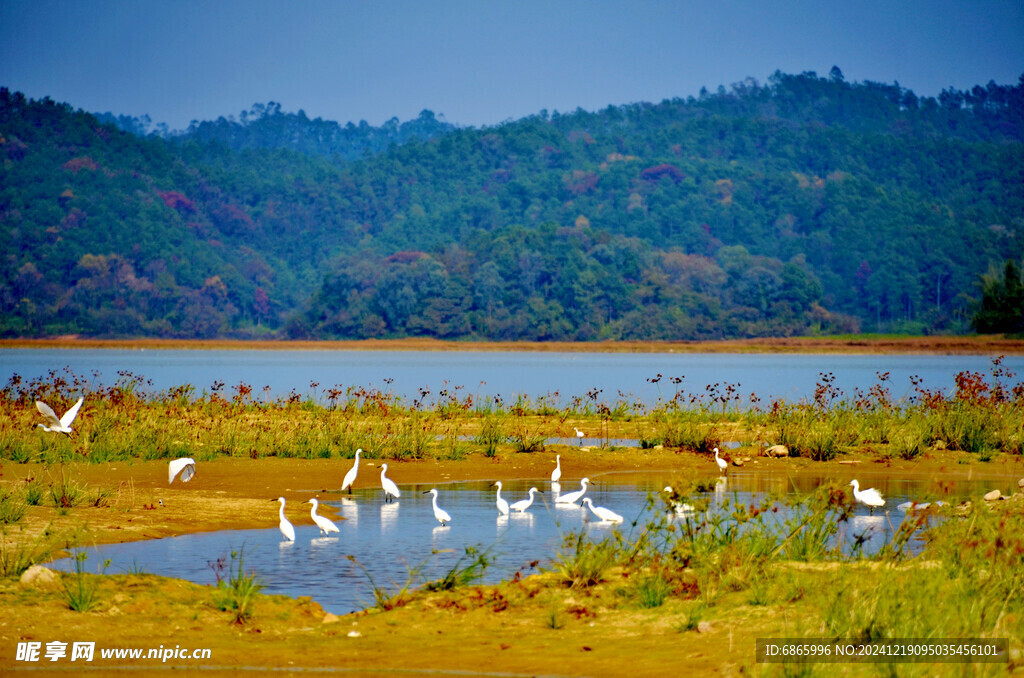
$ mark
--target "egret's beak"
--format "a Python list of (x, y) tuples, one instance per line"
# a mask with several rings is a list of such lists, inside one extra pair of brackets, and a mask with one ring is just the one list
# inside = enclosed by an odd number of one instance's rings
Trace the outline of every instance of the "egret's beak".
[(430, 492), (431, 491), (427, 491), (423, 492), (423, 494), (429, 494)]

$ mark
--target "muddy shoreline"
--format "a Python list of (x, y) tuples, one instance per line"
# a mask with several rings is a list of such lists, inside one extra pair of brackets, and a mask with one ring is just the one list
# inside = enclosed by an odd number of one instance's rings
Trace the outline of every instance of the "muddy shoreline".
[(138, 339), (97, 339), (69, 336), (40, 339), (0, 339), (0, 348), (119, 349), (232, 350), (455, 351), (583, 352), (641, 353), (809, 353), (1019, 355), (1024, 354), (1024, 340), (1004, 337), (1000, 335), (912, 337), (867, 335), (850, 337), (801, 337), (708, 341), (651, 342), (636, 341), (600, 342), (506, 342), (444, 341), (426, 338), (382, 340), (306, 341), (247, 340), (187, 340), (144, 338)]

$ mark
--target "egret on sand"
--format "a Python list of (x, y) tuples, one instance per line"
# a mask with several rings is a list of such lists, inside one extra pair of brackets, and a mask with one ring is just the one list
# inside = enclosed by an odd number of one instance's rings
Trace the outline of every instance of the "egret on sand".
[(719, 468), (721, 473), (727, 473), (728, 466), (728, 462), (726, 460), (719, 457), (719, 450), (716, 446), (714, 449), (716, 463)]
[(400, 491), (395, 483), (385, 475), (388, 467), (387, 463), (383, 463), (381, 469), (381, 484), (385, 494), (386, 502), (391, 500), (393, 498), (400, 498)]
[(443, 526), (452, 520), (449, 514), (438, 506), (437, 501), (438, 491), (435, 487), (423, 493), (426, 494), (432, 494), (432, 504), (434, 516), (441, 524)]
[(585, 497), (583, 500), (583, 504), (589, 507), (592, 512), (604, 522), (619, 523), (623, 522), (624, 518), (620, 515), (606, 508), (593, 505), (592, 501), (590, 497)]
[(539, 490), (535, 487), (531, 487), (529, 491), (529, 497), (525, 499), (516, 502), (510, 505), (510, 508), (520, 513), (524, 512), (533, 504), (534, 496)]
[(290, 541), (295, 541), (295, 531), (293, 526), (284, 515), (284, 510), (286, 502), (285, 497), (279, 497), (276, 501), (280, 502), (279, 516), (280, 520), (279, 524), (279, 528), (283, 536)]
[(582, 489), (578, 491), (566, 494), (560, 495), (555, 501), (556, 504), (573, 504), (581, 498), (586, 492), (589, 479), (585, 477), (580, 481)]
[(37, 409), (49, 425), (39, 424), (37, 426), (48, 432), (58, 432), (70, 436), (72, 432), (71, 424), (75, 419), (84, 400), (81, 396), (78, 400), (60, 419), (49, 405), (37, 399), (35, 403)]
[(341, 488), (342, 492), (348, 489), (350, 495), (352, 492), (352, 486), (357, 476), (360, 457), (362, 451), (359, 447), (355, 453), (354, 462), (352, 468), (348, 471), (344, 477)]
[(312, 503), (311, 513), (311, 517), (320, 530), (321, 537), (330, 532), (340, 533), (339, 529), (335, 523), (329, 519), (317, 513), (318, 501), (315, 497), (304, 503)]
[(195, 461), (191, 458), (186, 457), (173, 460), (169, 464), (169, 484), (172, 484), (176, 476), (180, 473), (182, 482), (188, 482), (195, 474)]
[(850, 486), (854, 488), (853, 492), (855, 500), (868, 506), (872, 514), (874, 508), (883, 506), (885, 502), (879, 491), (874, 488), (869, 488), (862, 491), (859, 488), (859, 481), (855, 479), (850, 482)]
[(560, 462), (560, 455), (556, 455), (556, 468), (552, 471), (551, 476), (551, 483), (557, 483), (560, 479), (561, 475)]
[(496, 501), (496, 505), (498, 510), (501, 515), (508, 515), (509, 511), (509, 503), (501, 497), (500, 493), (502, 488), (502, 481), (497, 481), (493, 484), (497, 486)]

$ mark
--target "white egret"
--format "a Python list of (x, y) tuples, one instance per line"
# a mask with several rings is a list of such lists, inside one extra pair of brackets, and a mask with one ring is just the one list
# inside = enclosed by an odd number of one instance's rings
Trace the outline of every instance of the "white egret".
[(716, 463), (722, 474), (727, 473), (728, 466), (728, 462), (726, 460), (719, 457), (719, 450), (716, 446), (714, 449)]
[(623, 522), (624, 518), (620, 515), (606, 508), (597, 506), (594, 505), (590, 497), (585, 497), (582, 503), (590, 508), (590, 510), (604, 522), (619, 523)]
[(525, 512), (532, 504), (534, 500), (534, 496), (539, 490), (535, 487), (531, 487), (529, 491), (529, 497), (525, 499), (516, 502), (510, 505), (510, 509), (514, 510), (520, 513)]
[(669, 502), (671, 507), (676, 515), (681, 516), (687, 515), (695, 511), (695, 507), (689, 504), (675, 502), (672, 498), (674, 492), (671, 486), (666, 486), (663, 491), (664, 492), (669, 495)]
[(387, 463), (383, 463), (381, 469), (381, 484), (385, 494), (386, 502), (392, 500), (392, 498), (400, 498), (400, 491), (395, 483), (385, 475), (388, 467)]
[(582, 441), (585, 436), (584, 432), (574, 427), (575, 434), (579, 442), (579, 445), (582, 446)]
[(561, 475), (560, 462), (560, 455), (556, 455), (556, 468), (552, 471), (551, 476), (551, 483), (557, 483), (560, 479)]
[[(912, 501), (908, 501), (901, 504), (896, 508), (905, 513), (909, 512), (924, 511), (928, 509), (933, 505), (929, 502), (920, 503)], [(935, 507), (941, 507), (945, 505), (941, 500), (935, 503)]]
[(853, 492), (855, 500), (868, 506), (872, 514), (874, 508), (883, 506), (885, 502), (879, 491), (874, 488), (869, 488), (862, 491), (859, 488), (859, 481), (855, 479), (848, 484), (854, 488)]
[(438, 490), (435, 488), (430, 489), (423, 494), (432, 494), (432, 504), (434, 516), (441, 524), (441, 526), (445, 526), (447, 522), (452, 520), (449, 514), (437, 505)]
[(580, 499), (581, 499), (586, 492), (589, 479), (585, 477), (580, 481), (582, 489), (578, 491), (561, 495), (555, 500), (555, 504), (573, 504)]
[(279, 497), (276, 501), (280, 502), (279, 516), (280, 520), (279, 524), (279, 528), (283, 536), (290, 541), (295, 541), (295, 531), (293, 526), (289, 520), (285, 517), (284, 512), (286, 501), (284, 497)]
[(359, 447), (355, 453), (354, 462), (352, 468), (348, 471), (344, 477), (341, 488), (342, 492), (348, 489), (350, 495), (352, 492), (352, 486), (358, 474), (358, 469), (360, 457), (362, 451)]
[(171, 485), (180, 472), (182, 482), (188, 482), (195, 474), (195, 460), (191, 458), (186, 457), (173, 460), (169, 464), (169, 483)]
[(321, 537), (332, 532), (340, 533), (339, 529), (335, 523), (329, 519), (317, 513), (318, 501), (315, 497), (304, 503), (312, 503), (311, 513), (311, 517), (320, 530)]
[(53, 409), (47, 404), (39, 400), (35, 401), (36, 408), (42, 415), (49, 425), (39, 424), (37, 426), (48, 432), (64, 433), (70, 437), (72, 430), (71, 425), (78, 413), (80, 408), (84, 401), (84, 397), (80, 397), (76, 403), (69, 409), (65, 413), (62, 417), (58, 418)]
[(509, 503), (501, 497), (502, 481), (497, 481), (493, 484), (497, 487), (496, 498), (496, 505), (500, 514), (504, 515), (508, 515), (509, 511)]

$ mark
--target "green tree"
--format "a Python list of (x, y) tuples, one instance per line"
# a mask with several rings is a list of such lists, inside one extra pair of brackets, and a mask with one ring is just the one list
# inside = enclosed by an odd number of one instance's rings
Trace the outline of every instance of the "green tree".
[(1007, 260), (1001, 277), (992, 269), (981, 278), (982, 298), (971, 324), (977, 332), (985, 334), (992, 333), (1024, 333), (1024, 276), (1021, 269), (1013, 260)]

